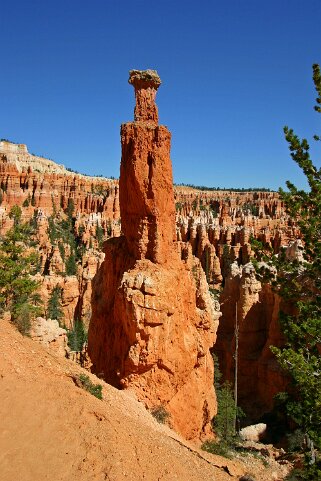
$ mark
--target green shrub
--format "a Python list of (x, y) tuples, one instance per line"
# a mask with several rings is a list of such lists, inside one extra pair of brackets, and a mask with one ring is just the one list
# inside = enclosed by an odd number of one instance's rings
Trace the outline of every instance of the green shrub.
[(15, 204), (10, 211), (9, 215), (14, 221), (14, 225), (4, 236), (0, 236), (0, 311), (10, 311), (13, 323), (22, 334), (28, 335), (31, 325), (31, 320), (41, 314), (41, 301), (40, 296), (36, 292), (39, 286), (37, 281), (32, 278), (38, 267), (39, 256), (35, 250), (31, 249), (33, 241), (33, 234), (31, 226), (27, 223), (21, 223), (21, 208)]
[(290, 474), (285, 478), (288, 481), (320, 481), (321, 479), (321, 461), (319, 458), (314, 464), (310, 465), (308, 460), (306, 460), (305, 465), (305, 467), (301, 469), (296, 469), (292, 470)]
[(152, 416), (161, 424), (165, 424), (167, 421), (170, 415), (164, 406), (159, 406), (152, 408), (150, 412), (151, 412)]
[(76, 261), (75, 254), (72, 252), (65, 262), (66, 274), (68, 276), (76, 275), (77, 273), (77, 266)]
[(98, 384), (94, 384), (87, 375), (83, 374), (80, 374), (77, 378), (75, 383), (87, 391), (94, 396), (101, 400), (103, 399), (102, 392), (102, 385)]
[(302, 451), (303, 448), (305, 443), (305, 438), (304, 434), (301, 429), (296, 429), (295, 431), (289, 434), (287, 434), (287, 451), (289, 452)]
[(75, 320), (72, 329), (67, 332), (68, 341), (68, 345), (72, 351), (78, 352), (82, 352), (83, 347), (87, 340), (87, 332), (85, 328), (84, 324), (82, 320)]
[(232, 452), (229, 446), (224, 442), (207, 441), (202, 444), (201, 449), (212, 454), (214, 454), (225, 457), (225, 458), (232, 459)]
[(62, 292), (62, 288), (58, 286), (55, 286), (52, 290), (48, 301), (47, 310), (47, 316), (48, 318), (57, 320), (60, 324), (62, 320), (63, 316), (62, 304), (61, 303)]

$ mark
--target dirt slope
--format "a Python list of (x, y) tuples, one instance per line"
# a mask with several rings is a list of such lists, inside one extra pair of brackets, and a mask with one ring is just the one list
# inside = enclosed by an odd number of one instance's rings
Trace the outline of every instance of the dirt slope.
[(67, 360), (58, 358), (30, 339), (22, 337), (11, 325), (4, 321), (0, 321), (0, 481), (82, 481), (101, 480), (120, 481), (124, 480), (171, 481), (175, 480), (186, 481), (221, 481), (238, 479), (244, 470), (240, 464), (201, 452), (190, 446), (167, 427), (159, 425), (145, 409), (127, 393), (118, 391), (91, 375), (92, 380), (103, 384), (103, 402), (75, 385), (72, 376), (83, 371), (78, 366)]

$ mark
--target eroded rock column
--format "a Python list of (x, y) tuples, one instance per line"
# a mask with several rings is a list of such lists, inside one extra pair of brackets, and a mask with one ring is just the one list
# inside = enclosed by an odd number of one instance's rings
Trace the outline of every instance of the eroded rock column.
[(190, 439), (205, 437), (211, 432), (211, 420), (216, 411), (216, 403), (213, 381), (214, 370), (210, 349), (215, 341), (220, 308), (211, 298), (205, 276), (198, 259), (186, 252), (183, 261), (178, 254), (181, 250), (175, 240), (175, 212), (170, 153), (170, 134), (166, 127), (159, 126), (155, 96), (161, 82), (155, 71), (135, 71), (130, 72), (129, 82), (134, 86), (136, 100), (135, 121), (121, 126), (122, 153), (120, 181), (120, 202), (123, 236), (108, 240), (105, 244), (105, 259), (93, 283), (92, 316), (89, 331), (89, 351), (94, 371), (116, 387), (131, 390), (149, 409), (162, 407), (170, 414), (169, 422), (174, 429)]
[(161, 81), (156, 72), (152, 71), (143, 71), (132, 70), (130, 74), (129, 83), (134, 86), (136, 102), (135, 113), (135, 122), (123, 124), (121, 130), (122, 156), (120, 174), (120, 206), (123, 232), (127, 240), (130, 253), (137, 259), (149, 259), (154, 262), (162, 263), (171, 259), (175, 250), (174, 241), (176, 236), (175, 231), (175, 209), (173, 188), (172, 169), (170, 157), (170, 149), (171, 135), (166, 127), (158, 125), (158, 113), (155, 101), (156, 93)]

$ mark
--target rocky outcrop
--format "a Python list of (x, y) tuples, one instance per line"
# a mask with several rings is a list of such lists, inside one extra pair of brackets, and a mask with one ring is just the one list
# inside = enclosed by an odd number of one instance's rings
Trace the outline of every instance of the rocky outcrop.
[(241, 429), (239, 434), (241, 439), (244, 441), (248, 441), (259, 442), (263, 439), (266, 434), (267, 425), (264, 423), (257, 423), (259, 424), (247, 426)]
[(239, 267), (235, 261), (230, 267), (230, 271), (225, 280), (225, 284), (220, 298), (222, 315), (218, 332), (218, 339), (215, 349), (224, 378), (234, 382), (235, 350), (236, 321), (238, 328), (238, 381), (239, 403), (245, 411), (249, 420), (255, 420), (273, 408), (275, 393), (284, 391), (287, 380), (270, 349), (270, 345), (279, 346), (284, 342), (278, 321), (280, 306), (280, 299), (268, 284), (262, 284), (257, 280), (254, 267), (251, 263)]
[[(171, 311), (173, 307), (191, 324), (199, 325), (195, 317), (186, 314), (189, 290), (196, 299), (196, 308), (202, 310), (207, 289), (203, 274), (217, 300), (222, 291), (223, 315), (217, 347), (221, 360), (221, 368), (226, 378), (233, 380), (233, 343), (236, 301), (242, 325), (240, 329), (240, 365), (242, 369), (239, 391), (243, 406), (254, 422), (262, 412), (271, 409), (273, 394), (285, 384), (269, 348), (270, 344), (277, 345), (282, 341), (277, 321), (279, 300), (269, 287), (260, 285), (246, 266), (253, 255), (251, 237), (278, 252), (282, 246), (288, 245), (287, 258), (303, 260), (299, 229), (287, 214), (278, 193), (265, 191), (221, 191), (197, 189), (185, 186), (172, 186), (172, 174), (169, 160), (170, 134), (166, 128), (158, 125), (158, 113), (154, 98), (161, 79), (152, 71), (133, 71), (129, 80), (136, 90), (135, 122), (124, 124), (121, 131), (123, 148), (120, 180), (86, 176), (69, 170), (49, 159), (29, 153), (26, 145), (0, 141), (0, 235), (5, 234), (14, 224), (9, 216), (10, 208), (16, 204), (22, 207), (22, 220), (32, 222), (35, 227), (35, 239), (40, 258), (38, 278), (45, 316), (48, 301), (55, 287), (61, 288), (62, 322), (70, 328), (75, 319), (82, 319), (87, 327), (91, 316), (91, 298), (105, 293), (105, 279), (116, 284), (110, 290), (112, 298), (110, 306), (105, 299), (97, 298), (97, 310), (111, 312), (115, 296), (122, 297), (123, 309), (135, 313), (136, 327), (115, 326), (115, 332), (121, 337), (126, 333), (124, 344), (111, 349), (110, 356), (125, 359), (140, 330), (142, 346), (136, 357), (140, 360), (148, 343), (146, 384), (150, 383), (149, 372), (157, 356), (158, 346), (164, 343), (166, 323), (147, 328), (151, 313)], [(150, 280), (141, 281), (135, 277), (142, 270), (156, 287), (155, 292), (164, 292), (161, 306), (150, 309), (151, 296), (138, 314), (136, 301), (151, 295), (144, 291)], [(129, 366), (112, 380), (116, 386), (130, 377), (133, 386), (136, 374), (142, 384), (142, 362), (134, 366), (128, 360)], [(71, 222), (73, 231), (55, 241), (52, 225), (60, 229), (70, 206), (74, 208)], [(71, 253), (70, 239), (75, 241), (74, 252), (76, 259), (75, 275), (67, 275), (66, 263)], [(122, 235), (122, 240), (109, 241), (107, 259), (100, 273), (96, 276), (104, 257), (101, 248), (104, 239)], [(171, 394), (166, 392), (157, 400), (146, 395), (146, 405), (168, 404)], [(177, 320), (171, 340), (169, 336), (160, 364), (164, 364), (168, 349), (180, 328)], [(173, 302), (172, 298), (176, 293), (176, 284), (185, 285), (181, 287), (180, 300)], [(97, 369), (107, 363), (103, 347), (102, 360), (97, 360)], [(153, 357), (150, 339), (159, 336)], [(202, 340), (205, 335), (200, 327), (195, 327)], [(116, 262), (113, 252), (123, 258)], [(122, 205), (122, 222), (120, 222), (120, 201)], [(180, 375), (183, 380), (190, 367)], [(191, 336), (184, 331), (184, 340)], [(121, 272), (129, 274), (123, 280)], [(176, 232), (173, 226), (176, 214)], [(96, 288), (92, 293), (93, 279)], [(113, 328), (109, 325), (111, 337)], [(165, 283), (170, 282), (171, 290)]]
[(105, 259), (94, 280), (92, 303), (93, 312), (89, 330), (88, 348), (94, 371), (116, 387), (129, 389), (149, 408), (163, 407), (169, 412), (171, 425), (186, 437), (192, 439), (207, 435), (210, 431), (210, 422), (216, 411), (216, 403), (213, 385), (213, 362), (209, 350), (215, 341), (219, 312), (209, 293), (205, 276), (197, 260), (188, 256), (181, 260), (179, 246), (175, 241), (175, 211), (170, 154), (170, 132), (163, 126), (159, 126), (157, 120), (157, 108), (154, 101), (160, 80), (156, 72), (131, 71), (129, 81), (135, 88), (136, 101), (135, 122), (123, 124), (121, 129), (122, 151), (120, 186), (120, 209), (124, 236), (106, 241), (104, 249)]
[(119, 219), (118, 181), (101, 177), (90, 177), (68, 170), (62, 165), (58, 164), (51, 160), (28, 153), (27, 146), (23, 144), (15, 144), (10, 142), (0, 141), (0, 182), (1, 206), (8, 212), (13, 205), (24, 205), (24, 218), (31, 218), (35, 209), (41, 209), (45, 215), (49, 215), (62, 209), (66, 209), (72, 199), (75, 213), (88, 215), (94, 212), (99, 213), (107, 220)]
[(54, 350), (60, 357), (65, 357), (69, 349), (67, 345), (67, 335), (66, 330), (60, 327), (57, 320), (47, 319), (41, 317), (37, 317), (31, 324), (30, 337), (37, 342), (49, 348)]

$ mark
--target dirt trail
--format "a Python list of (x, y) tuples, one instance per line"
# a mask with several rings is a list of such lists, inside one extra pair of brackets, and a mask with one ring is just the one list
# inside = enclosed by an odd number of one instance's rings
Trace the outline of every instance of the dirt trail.
[(144, 408), (126, 392), (118, 391), (91, 375), (92, 380), (103, 384), (103, 402), (75, 385), (72, 376), (83, 371), (69, 360), (59, 358), (28, 338), (23, 338), (8, 322), (0, 321), (0, 481), (82, 481), (101, 480), (120, 481), (124, 480), (171, 481), (175, 480), (184, 481), (230, 481), (236, 479), (244, 472), (244, 468), (238, 463), (204, 453), (191, 446), (169, 429), (158, 424)]

